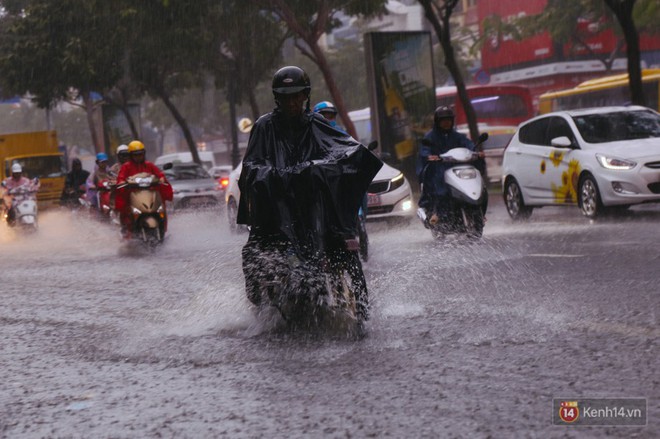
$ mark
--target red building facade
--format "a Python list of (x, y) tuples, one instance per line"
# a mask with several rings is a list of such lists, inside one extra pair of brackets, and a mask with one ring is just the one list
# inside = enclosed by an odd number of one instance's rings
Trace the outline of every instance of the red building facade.
[[(591, 50), (578, 45), (562, 44), (553, 41), (549, 33), (545, 32), (519, 42), (508, 35), (493, 36), (482, 48), (481, 54), (482, 68), (480, 79), (481, 84), (487, 81), (491, 84), (509, 83), (522, 84), (530, 88), (535, 99), (541, 94), (547, 91), (573, 87), (586, 80), (610, 74), (625, 72), (627, 65), (624, 43), (612, 64), (611, 71), (607, 71), (604, 63), (598, 59), (597, 55), (609, 56), (620, 43), (616, 34), (600, 20), (593, 22), (583, 20), (578, 23), (578, 34)], [(479, 0), (476, 6), (480, 24), (485, 19), (494, 15), (505, 21), (524, 15), (533, 15), (541, 13), (547, 4), (547, 0)], [(660, 66), (660, 36), (641, 34), (640, 41), (643, 68)]]

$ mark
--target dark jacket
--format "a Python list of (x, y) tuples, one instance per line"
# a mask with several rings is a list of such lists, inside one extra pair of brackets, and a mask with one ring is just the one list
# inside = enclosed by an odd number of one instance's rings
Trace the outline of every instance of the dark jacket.
[(333, 127), (320, 115), (307, 111), (298, 119), (292, 121), (286, 120), (280, 111), (276, 110), (258, 119), (252, 129), (239, 180), (240, 198), (237, 223), (251, 225), (253, 234), (281, 234), (294, 244), (306, 245), (313, 236), (326, 235), (355, 236), (357, 211), (371, 181), (382, 165), (381, 161), (352, 137)]
[(448, 195), (449, 191), (444, 179), (444, 175), (445, 171), (454, 165), (447, 163), (437, 162), (427, 166), (429, 155), (440, 155), (445, 153), (454, 148), (463, 147), (475, 151), (475, 144), (464, 135), (458, 132), (453, 129), (449, 131), (443, 131), (437, 128), (434, 128), (423, 137), (431, 143), (428, 146), (420, 143), (417, 166), (417, 175), (421, 184), (423, 184), (423, 193), (420, 202), (421, 207), (425, 196), (433, 195), (442, 197)]

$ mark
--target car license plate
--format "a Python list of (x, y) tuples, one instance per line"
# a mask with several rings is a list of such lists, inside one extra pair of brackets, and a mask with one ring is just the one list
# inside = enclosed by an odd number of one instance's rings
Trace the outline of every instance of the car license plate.
[(368, 194), (367, 197), (368, 197), (367, 202), (368, 207), (376, 206), (380, 206), (381, 204), (381, 199), (379, 194)]

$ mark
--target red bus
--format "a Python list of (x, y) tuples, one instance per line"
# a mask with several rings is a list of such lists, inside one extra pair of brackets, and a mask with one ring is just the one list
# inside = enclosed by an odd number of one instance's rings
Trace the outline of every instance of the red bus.
[[(477, 116), (477, 122), (489, 125), (507, 125), (514, 126), (535, 116), (531, 92), (527, 87), (516, 85), (487, 85), (483, 86), (468, 86), (467, 91)], [(444, 105), (454, 108), (456, 115), (455, 125), (466, 124), (467, 120), (455, 86), (436, 88), (436, 101), (438, 106)]]

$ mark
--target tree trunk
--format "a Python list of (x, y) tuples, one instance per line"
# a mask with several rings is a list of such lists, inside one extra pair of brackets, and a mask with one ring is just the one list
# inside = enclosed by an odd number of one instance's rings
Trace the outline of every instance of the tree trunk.
[(176, 107), (171, 101), (167, 93), (162, 89), (157, 91), (157, 93), (164, 103), (182, 130), (192, 156), (193, 161), (201, 165), (201, 160), (198, 153), (197, 146), (193, 139), (191, 132), (187, 123)]
[(251, 88), (248, 92), (248, 97), (251, 110), (253, 119), (253, 121), (255, 121), (261, 116), (255, 93), (254, 92), (254, 88)]
[(635, 25), (633, 21), (632, 14), (635, 0), (605, 0), (605, 2), (614, 13), (622, 29), (627, 47), (627, 66), (629, 81), (629, 86), (631, 97), (632, 104), (646, 106), (646, 100), (643, 91), (642, 80), (640, 47), (639, 42), (639, 36)]
[(94, 112), (94, 104), (89, 91), (84, 91), (86, 92), (81, 92), (81, 95), (85, 109), (86, 115), (87, 120), (95, 152), (96, 153), (105, 151), (98, 137), (98, 133), (95, 126), (93, 114)]
[(118, 106), (124, 115), (127, 122), (131, 131), (131, 133), (134, 139), (138, 139), (140, 137), (136, 126), (127, 104), (123, 104)]
[(231, 153), (232, 167), (235, 168), (239, 165), (241, 159), (238, 142), (238, 133), (236, 109), (237, 94), (236, 91), (236, 83), (234, 79), (231, 79), (228, 88), (228, 97), (230, 117), (230, 128), (232, 151)]
[(140, 136), (132, 116), (129, 110), (129, 106), (126, 89), (118, 85), (102, 95), (103, 99), (106, 103), (118, 108), (122, 112), (129, 127), (133, 139), (138, 139)]
[(476, 114), (467, 93), (466, 86), (456, 60), (451, 40), (449, 20), (457, 1), (446, 0), (444, 7), (445, 11), (444, 16), (438, 17), (433, 9), (431, 0), (418, 0), (424, 9), (426, 18), (432, 25), (445, 54), (445, 64), (453, 78), (457, 88), (457, 92), (465, 113), (467, 120), (471, 138), (475, 143), (479, 135)]
[(304, 41), (308, 44), (314, 55), (315, 61), (323, 75), (325, 81), (333, 100), (343, 124), (347, 132), (356, 139), (359, 139), (353, 123), (348, 116), (348, 115), (343, 98), (335, 81), (331, 70), (326, 58), (317, 41), (308, 41)]

